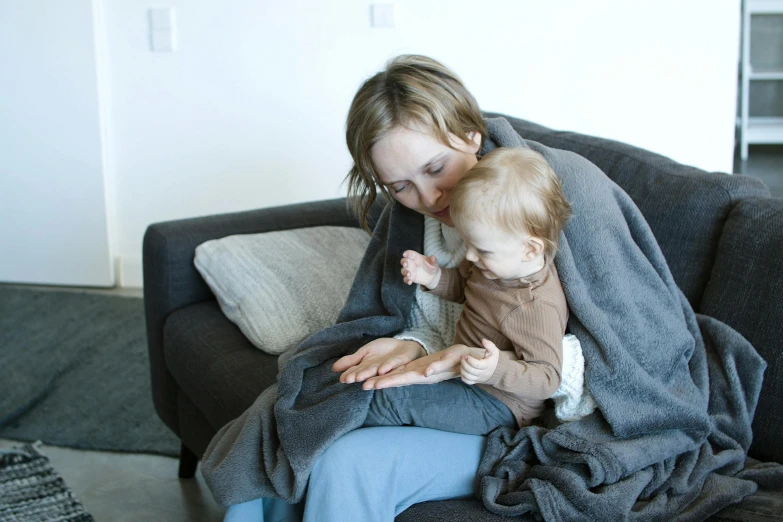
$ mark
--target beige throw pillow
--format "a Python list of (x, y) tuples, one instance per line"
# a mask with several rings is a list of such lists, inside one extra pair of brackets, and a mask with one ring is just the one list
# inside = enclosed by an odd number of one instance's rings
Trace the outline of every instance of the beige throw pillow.
[(322, 226), (257, 234), (231, 236), (205, 242), (197, 247), (194, 264), (215, 295), (224, 314), (236, 324), (253, 345), (268, 353), (277, 355), (295, 347), (308, 336), (334, 323), (345, 302), (357, 270), (369, 241), (369, 235), (359, 228)]

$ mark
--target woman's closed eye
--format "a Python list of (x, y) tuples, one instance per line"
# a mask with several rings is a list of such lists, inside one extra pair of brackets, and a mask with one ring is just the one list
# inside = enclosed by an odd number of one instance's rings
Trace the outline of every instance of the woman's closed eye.
[[(428, 170), (429, 175), (436, 176), (440, 174), (444, 171), (445, 167), (445, 162), (444, 164), (440, 164)], [(403, 183), (405, 184), (390, 186), (394, 194), (398, 194), (402, 192), (407, 189), (409, 183)]]

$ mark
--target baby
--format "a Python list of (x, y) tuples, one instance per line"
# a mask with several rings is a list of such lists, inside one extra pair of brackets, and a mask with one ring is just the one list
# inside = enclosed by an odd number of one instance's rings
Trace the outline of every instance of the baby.
[(451, 380), (433, 385), (383, 389), (375, 393), (365, 425), (409, 424), (465, 433), (484, 434), (501, 425), (512, 427), (527, 426), (544, 411), (544, 401), (555, 393), (561, 381), (562, 345), (568, 314), (565, 296), (553, 260), (557, 251), (559, 235), (572, 211), (562, 192), (560, 181), (541, 154), (528, 149), (506, 148), (487, 153), (457, 184), (452, 195), (450, 212), (455, 226), (467, 247), (466, 259), (455, 269), (442, 269), (434, 256), (426, 257), (414, 251), (406, 251), (401, 262), (404, 281), (408, 284), (416, 283), (443, 298), (465, 304), (457, 326), (454, 343), (474, 347), (461, 360), (461, 381)]

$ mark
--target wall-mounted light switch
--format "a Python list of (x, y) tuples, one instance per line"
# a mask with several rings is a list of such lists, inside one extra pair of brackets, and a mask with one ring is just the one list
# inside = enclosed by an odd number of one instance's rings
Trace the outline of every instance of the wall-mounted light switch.
[(376, 28), (394, 28), (395, 26), (394, 14), (395, 8), (395, 4), (388, 3), (386, 4), (377, 3), (375, 4), (371, 4), (371, 27)]
[(173, 8), (152, 8), (148, 10), (150, 19), (149, 21), (151, 29), (155, 30), (170, 29), (172, 28), (172, 24)]
[(176, 41), (175, 34), (174, 13), (173, 8), (150, 8), (149, 14), (150, 49), (154, 52), (171, 52), (175, 51), (175, 43)]

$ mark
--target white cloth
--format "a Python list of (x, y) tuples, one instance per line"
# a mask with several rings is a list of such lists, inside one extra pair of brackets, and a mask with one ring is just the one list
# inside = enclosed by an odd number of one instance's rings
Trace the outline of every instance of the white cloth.
[[(462, 305), (442, 299), (429, 292), (424, 292), (419, 285), (415, 291), (414, 302), (404, 330), (396, 335), (397, 339), (415, 341), (422, 345), (429, 355), (452, 346), (456, 331), (456, 324), (462, 310)], [(575, 336), (568, 334), (563, 338), (563, 363), (560, 386), (553, 396), (556, 416), (560, 421), (574, 421), (593, 412), (596, 406), (584, 383), (584, 360), (579, 341)], [(466, 249), (455, 229), (447, 226), (432, 218), (425, 216), (424, 247), (423, 255), (434, 255), (441, 266), (448, 268), (456, 267), (464, 258)]]
[(563, 362), (561, 372), (561, 382), (559, 387), (552, 397), (554, 401), (556, 417), (561, 421), (574, 421), (590, 414), (595, 410), (596, 404), (586, 388), (584, 380), (584, 370), (585, 364), (580, 342), (573, 334), (566, 334), (563, 339)]

